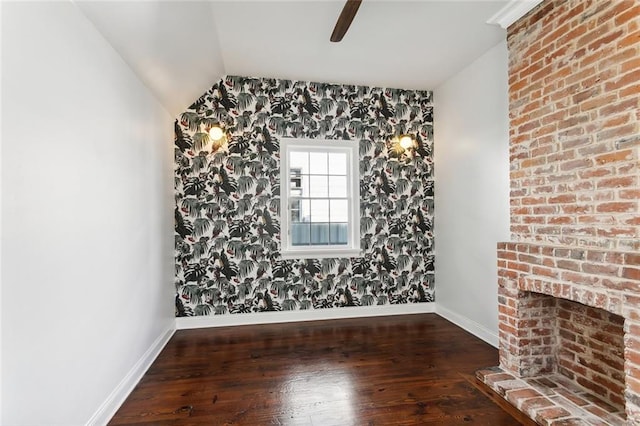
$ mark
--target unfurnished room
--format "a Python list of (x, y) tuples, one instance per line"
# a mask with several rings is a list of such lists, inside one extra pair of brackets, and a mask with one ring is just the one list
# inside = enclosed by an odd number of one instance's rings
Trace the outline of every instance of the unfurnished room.
[(8, 426), (59, 425), (554, 425), (640, 425), (640, 2), (636, 0), (203, 0), (47, 1), (0, 1), (1, 87), (0, 220), (0, 424)]

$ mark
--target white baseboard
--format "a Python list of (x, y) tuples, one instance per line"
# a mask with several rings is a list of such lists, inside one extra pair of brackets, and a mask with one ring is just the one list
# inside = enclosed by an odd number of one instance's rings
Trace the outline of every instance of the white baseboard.
[(267, 312), (213, 316), (191, 317), (176, 318), (175, 326), (168, 329), (159, 336), (88, 421), (86, 425), (106, 425), (129, 395), (165, 346), (176, 330), (215, 327), (247, 325), (269, 324), (302, 321), (324, 320), (411, 314), (436, 313), (446, 319), (493, 346), (498, 348), (498, 336), (490, 330), (474, 321), (441, 306), (435, 302), (361, 307), (351, 307), (297, 311)]
[(267, 324), (302, 321), (323, 320), (394, 315), (429, 313), (435, 312), (435, 302), (416, 303), (393, 305), (354, 307), (289, 311), (231, 314), (214, 316), (184, 317), (176, 318), (176, 326), (177, 330), (199, 328), (246, 325)]
[(497, 349), (499, 345), (498, 335), (493, 332), (482, 325), (468, 318), (461, 315), (441, 306), (436, 303), (436, 308), (435, 312), (439, 315), (491, 345)]
[(93, 415), (86, 424), (91, 426), (98, 425), (106, 425), (123, 403), (135, 387), (172, 336), (176, 329), (172, 326), (160, 335), (127, 374)]
[(436, 313), (446, 319), (493, 346), (498, 348), (498, 337), (495, 333), (478, 323), (439, 305), (436, 302), (360, 307), (351, 307), (297, 311), (268, 312), (212, 316), (175, 318), (175, 328), (171, 327), (161, 334), (111, 393), (86, 424), (91, 426), (106, 425), (129, 395), (165, 346), (176, 330), (215, 327), (282, 323), (289, 322), (340, 319), (381, 316), (432, 313)]

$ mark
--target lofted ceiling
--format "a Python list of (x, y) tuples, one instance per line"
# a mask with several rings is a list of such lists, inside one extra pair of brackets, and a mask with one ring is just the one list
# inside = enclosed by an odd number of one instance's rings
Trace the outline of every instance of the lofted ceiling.
[(329, 38), (345, 1), (316, 1), (306, 0), (284, 1), (263, 0), (259, 1), (108, 1), (74, 0), (80, 10), (104, 36), (171, 114), (177, 116), (224, 74), (282, 78), (412, 89), (433, 89), (505, 38), (505, 30), (496, 25), (489, 25), (485, 22), (507, 4), (510, 0), (364, 0), (347, 34), (340, 43), (330, 43)]

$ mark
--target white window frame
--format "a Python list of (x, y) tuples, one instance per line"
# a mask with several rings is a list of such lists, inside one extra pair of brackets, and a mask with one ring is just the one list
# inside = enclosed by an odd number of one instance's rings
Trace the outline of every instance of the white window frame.
[[(280, 198), (281, 226), (281, 258), (288, 259), (331, 258), (357, 257), (361, 256), (360, 241), (360, 224), (359, 145), (358, 141), (314, 139), (282, 138), (280, 142), (280, 181), (281, 185)], [(310, 152), (347, 153), (347, 197), (349, 209), (348, 238), (348, 245), (340, 245), (292, 246), (291, 243), (289, 201), (290, 185), (289, 152), (301, 149)]]

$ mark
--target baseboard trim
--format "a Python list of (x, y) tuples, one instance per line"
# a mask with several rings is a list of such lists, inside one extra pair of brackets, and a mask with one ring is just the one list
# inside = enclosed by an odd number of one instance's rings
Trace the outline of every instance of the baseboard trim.
[(163, 332), (153, 343), (111, 393), (88, 421), (86, 424), (91, 426), (98, 425), (106, 425), (130, 394), (173, 335), (175, 331), (175, 327), (171, 323), (171, 327)]
[(159, 336), (91, 417), (86, 424), (91, 426), (106, 425), (129, 395), (165, 346), (176, 330), (216, 327), (285, 323), (290, 322), (341, 319), (397, 315), (404, 315), (430, 313), (435, 313), (446, 319), (493, 346), (498, 348), (498, 336), (489, 329), (474, 321), (439, 305), (435, 302), (364, 307), (349, 307), (330, 309), (322, 309), (303, 311), (290, 311), (254, 313), (212, 316), (175, 318), (175, 327), (170, 327)]
[(436, 304), (436, 308), (435, 312), (439, 315), (491, 345), (497, 349), (499, 345), (498, 335), (493, 332), (482, 325), (470, 319), (443, 307), (440, 305)]
[(269, 324), (291, 322), (321, 320), (344, 319), (351, 318), (430, 313), (436, 312), (434, 302), (414, 303), (408, 304), (359, 307), (348, 307), (329, 309), (322, 309), (290, 311), (232, 314), (214, 316), (186, 317), (176, 318), (176, 330), (187, 329), (246, 325)]

